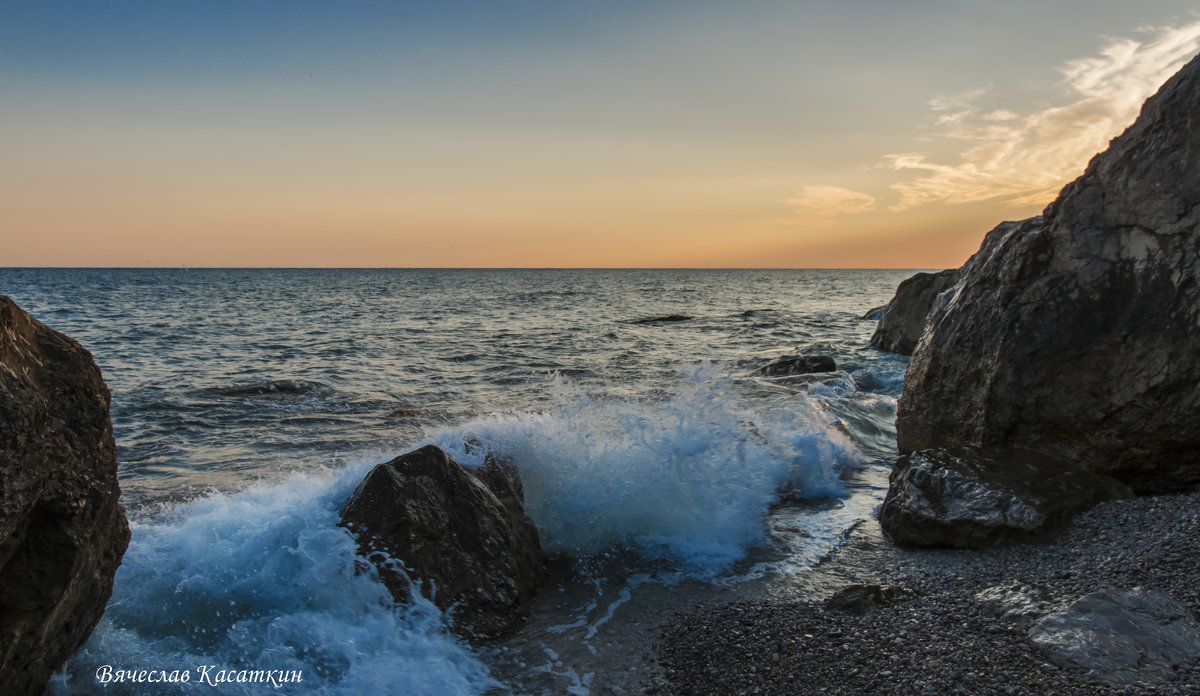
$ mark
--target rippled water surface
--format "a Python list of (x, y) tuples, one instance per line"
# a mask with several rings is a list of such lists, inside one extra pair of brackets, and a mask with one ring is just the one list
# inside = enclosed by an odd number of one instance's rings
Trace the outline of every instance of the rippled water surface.
[[(548, 550), (574, 559), (579, 574), (622, 558), (628, 572), (720, 583), (759, 573), (802, 572), (878, 501), (885, 463), (894, 451), (894, 407), (905, 359), (865, 347), (875, 324), (859, 317), (887, 300), (910, 271), (537, 270), (77, 270), (0, 269), (0, 290), (46, 324), (75, 338), (93, 353), (113, 394), (112, 411), (124, 498), (134, 521), (134, 536), (104, 621), (55, 687), (61, 693), (101, 692), (92, 674), (99, 664), (287, 664), (307, 675), (303, 693), (350, 693), (402, 683), (406, 693), (478, 693), (513, 679), (479, 661), (479, 653), (447, 635), (433, 606), (392, 607), (374, 576), (354, 573), (353, 542), (336, 524), (337, 509), (369, 466), (426, 442), (437, 442), (468, 467), (478, 464), (464, 443), (480, 441), (521, 468), (529, 510)], [(771, 360), (800, 353), (831, 355), (840, 371), (820, 377), (762, 378), (751, 373)], [(571, 629), (572, 615), (545, 630), (586, 642), (594, 617)], [(162, 690), (111, 684), (102, 693), (157, 693)], [(578, 675), (566, 686), (581, 694), (592, 688)], [(223, 685), (217, 693), (259, 693), (254, 688)], [(550, 660), (550, 672), (567, 674), (573, 667)], [(672, 315), (691, 317), (681, 321), (645, 321)]]

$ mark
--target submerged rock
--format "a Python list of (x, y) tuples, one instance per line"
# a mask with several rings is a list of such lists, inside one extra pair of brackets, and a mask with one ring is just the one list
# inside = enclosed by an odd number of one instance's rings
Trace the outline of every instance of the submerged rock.
[(832, 357), (817, 355), (805, 355), (777, 360), (757, 370), (753, 374), (757, 376), (775, 377), (836, 371), (836, 364)]
[(482, 636), (497, 636), (518, 627), (528, 614), (533, 597), (545, 574), (537, 530), (524, 511), (522, 484), (514, 466), (491, 459), (474, 471), (463, 468), (439, 447), (429, 445), (374, 467), (360, 484), (341, 511), (342, 523), (357, 535), (360, 552), (376, 565), (381, 578), (398, 602), (410, 599), (410, 583), (404, 574), (392, 566), (391, 559), (402, 562), (411, 578), (438, 607), (449, 611), (457, 627)]
[(1061, 528), (1073, 515), (1102, 501), (1132, 495), (1128, 488), (1115, 479), (1029, 451), (959, 448), (952, 450), (928, 450), (899, 457), (891, 472), (887, 495), (878, 515), (883, 532), (895, 543), (907, 546), (946, 546), (958, 548), (975, 548), (1029, 539)]
[(898, 448), (902, 454), (933, 448), (1011, 446), (1035, 449), (1118, 477), (1140, 492), (1167, 490), (1200, 483), (1200, 210), (1200, 60), (1191, 61), (1146, 102), (1137, 121), (1119, 137), (1037, 218), (1001, 224), (987, 235), (979, 251), (962, 267), (956, 292), (930, 316), (930, 325), (909, 364), (897, 415)]
[(934, 273), (918, 273), (900, 283), (892, 300), (884, 307), (870, 345), (885, 351), (908, 355), (912, 354), (926, 327), (928, 317), (936, 299), (939, 295), (954, 286), (958, 277), (958, 269), (952, 269)]
[(628, 323), (637, 324), (664, 323), (686, 321), (694, 319), (691, 316), (679, 314), (669, 314), (660, 316), (650, 317), (632, 320)]
[(5, 695), (41, 694), (52, 672), (85, 641), (102, 615), (111, 593), (113, 577), (131, 537), (117, 482), (116, 452), (109, 415), (110, 394), (91, 355), (74, 340), (42, 325), (19, 308), (10, 298), (0, 295), (0, 677)]
[(1106, 589), (1086, 595), (1067, 607), (1040, 619), (1029, 632), (1031, 642), (1042, 651), (1048, 660), (1062, 668), (1080, 672), (1097, 681), (1118, 685), (1135, 681), (1150, 682), (1173, 678), (1180, 665), (1193, 664), (1200, 656), (1200, 626), (1189, 609), (1164, 593), (1136, 588), (1132, 590)]

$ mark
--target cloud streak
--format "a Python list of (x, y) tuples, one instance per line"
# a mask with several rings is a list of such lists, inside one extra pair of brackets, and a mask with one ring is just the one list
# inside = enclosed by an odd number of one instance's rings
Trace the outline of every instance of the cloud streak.
[(830, 222), (842, 215), (866, 212), (875, 208), (876, 204), (875, 198), (869, 194), (832, 186), (803, 186), (797, 195), (787, 200), (788, 204), (792, 206), (797, 217), (805, 221), (814, 222)]
[(940, 136), (967, 144), (956, 164), (938, 162), (919, 152), (886, 155), (883, 165), (896, 171), (917, 172), (916, 178), (890, 186), (901, 195), (891, 209), (897, 212), (933, 202), (964, 203), (1001, 198), (1014, 207), (1049, 203), (1063, 185), (1082, 172), (1084, 164), (1134, 120), (1143, 101), (1200, 49), (1200, 21), (1176, 28), (1157, 29), (1152, 40), (1112, 39), (1096, 56), (1070, 61), (1058, 68), (1071, 103), (1021, 113), (1005, 110), (982, 112), (975, 104), (986, 92), (981, 89), (959, 95), (935, 97), (931, 102)]

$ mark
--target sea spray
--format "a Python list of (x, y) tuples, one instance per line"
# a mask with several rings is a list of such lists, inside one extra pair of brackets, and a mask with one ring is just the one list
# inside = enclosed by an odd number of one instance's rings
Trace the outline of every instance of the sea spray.
[[(52, 694), (156, 694), (193, 693), (201, 682), (207, 694), (264, 694), (259, 673), (301, 675), (280, 692), (330, 695), (374, 693), (435, 694), (479, 694), (496, 684), (472, 653), (445, 632), (440, 611), (421, 597), (407, 607), (397, 607), (371, 568), (355, 562), (355, 541), (336, 523), (339, 508), (371, 463), (362, 462), (337, 472), (296, 475), (280, 483), (258, 485), (236, 494), (216, 494), (176, 508), (168, 515), (134, 521), (132, 542), (119, 571), (107, 612), (90, 639), (52, 683)], [(177, 670), (190, 672), (189, 682), (111, 681), (114, 673), (171, 673)], [(105, 685), (98, 674), (111, 677)]]
[(626, 400), (589, 396), (579, 385), (559, 376), (552, 384), (555, 407), (546, 411), (488, 415), (456, 427), (440, 429), (429, 438), (466, 466), (479, 466), (488, 452), (507, 459), (520, 469), (526, 492), (526, 508), (542, 535), (545, 549), (579, 558), (604, 553), (613, 549), (632, 549), (645, 557), (678, 563), (699, 576), (720, 572), (744, 556), (748, 548), (764, 540), (766, 515), (783, 490), (814, 498), (840, 493), (839, 470), (859, 457), (852, 443), (832, 426), (818, 403), (802, 394), (790, 394), (786, 399), (749, 401), (740, 395), (734, 378), (708, 363), (686, 365), (674, 395), (661, 400)]

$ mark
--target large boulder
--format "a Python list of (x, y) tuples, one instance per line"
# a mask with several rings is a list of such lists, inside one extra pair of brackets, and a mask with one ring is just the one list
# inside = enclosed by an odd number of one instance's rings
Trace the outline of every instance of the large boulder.
[[(441, 609), (450, 610), (456, 629), (473, 635), (496, 636), (517, 628), (529, 614), (533, 596), (546, 576), (537, 531), (524, 511), (522, 483), (515, 467), (489, 457), (484, 465), (474, 470), (464, 469), (439, 447), (429, 445), (379, 465), (364, 478), (341, 511), (342, 523), (357, 535), (361, 553), (375, 564), (383, 581), (398, 602), (410, 600), (410, 580)], [(408, 574), (395, 568), (395, 560), (403, 564)]]
[(937, 297), (955, 285), (959, 269), (951, 269), (935, 273), (918, 273), (900, 283), (893, 298), (882, 310), (876, 330), (870, 342), (871, 346), (886, 351), (910, 356), (926, 328), (928, 317)]
[(959, 448), (952, 450), (928, 450), (899, 457), (891, 472), (888, 492), (878, 514), (883, 532), (895, 543), (906, 546), (938, 546), (960, 548), (975, 548), (1027, 540), (1061, 529), (1072, 516), (1102, 501), (1132, 495), (1128, 488), (1117, 480), (1031, 451)]
[(110, 395), (90, 354), (72, 339), (48, 328), (25, 313), (8, 297), (0, 296), (0, 675), (4, 693), (16, 696), (42, 694), (51, 673), (85, 641), (101, 616), (111, 594), (114, 575), (131, 537), (117, 482), (116, 450), (109, 415)]
[(931, 448), (1013, 446), (1033, 449), (1118, 477), (1142, 493), (1194, 485), (1200, 477), (1200, 123), (1200, 58), (1191, 61), (1146, 102), (1137, 121), (1091, 162), (1083, 176), (1067, 186), (1041, 217), (1001, 224), (987, 235), (979, 251), (962, 267), (956, 290), (931, 314), (929, 326), (910, 360), (897, 415), (898, 448), (903, 455)]

